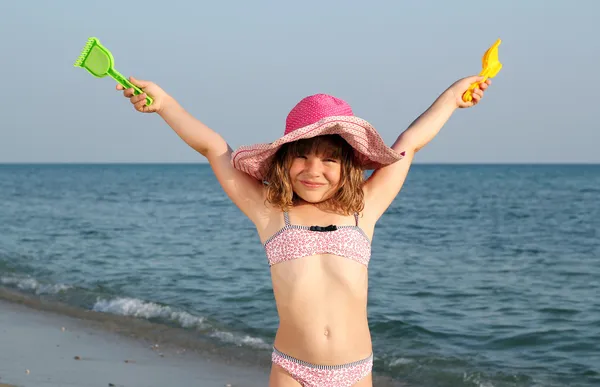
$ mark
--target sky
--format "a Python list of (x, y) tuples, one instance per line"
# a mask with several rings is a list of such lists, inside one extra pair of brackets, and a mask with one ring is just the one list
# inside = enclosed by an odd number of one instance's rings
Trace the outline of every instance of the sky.
[(108, 2), (88, 1), (0, 0), (0, 67), (3, 89), (0, 95), (0, 163), (88, 163), (205, 162), (205, 158), (186, 145), (158, 115), (137, 113), (128, 100), (115, 90), (112, 78), (95, 78), (74, 64), (89, 36), (96, 36), (114, 55), (116, 69), (125, 75), (154, 81), (180, 102), (188, 111), (223, 136), (233, 149), (245, 144), (271, 142), (283, 134), (287, 113), (302, 97), (318, 93), (329, 93), (348, 102), (356, 115), (371, 122), (389, 145), (455, 80), (480, 72), (482, 54), (500, 37), (499, 58), (504, 66), (478, 106), (456, 111), (435, 139), (418, 153), (414, 163), (600, 163), (600, 134), (598, 98), (600, 75), (600, 1), (588, 0), (505, 0), (492, 2), (456, 1), (307, 0), (299, 1), (176, 1)]

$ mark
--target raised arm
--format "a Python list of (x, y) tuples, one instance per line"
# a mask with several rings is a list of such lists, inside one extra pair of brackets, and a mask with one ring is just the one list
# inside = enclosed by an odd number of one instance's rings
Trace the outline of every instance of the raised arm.
[[(229, 161), (232, 150), (223, 138), (217, 133), (187, 112), (177, 101), (166, 93), (158, 86), (152, 82), (139, 80), (132, 77), (130, 81), (142, 89), (145, 93), (138, 95), (133, 95), (133, 89), (128, 89), (124, 91), (124, 96), (130, 99), (136, 110), (147, 113), (157, 112), (164, 120), (186, 144), (207, 158), (220, 184), (228, 196), (240, 209), (245, 214), (255, 223), (260, 213), (261, 206), (264, 201), (264, 192), (262, 183), (248, 175), (234, 168)], [(145, 105), (146, 93), (154, 98), (154, 103), (149, 106)], [(117, 84), (117, 90), (123, 90), (121, 86)]]
[(439, 96), (429, 108), (416, 119), (412, 123), (397, 139), (392, 147), (397, 153), (405, 152), (404, 158), (392, 164), (374, 171), (365, 184), (365, 213), (376, 221), (387, 209), (399, 192), (405, 180), (416, 153), (426, 145), (435, 137), (457, 108), (466, 108), (476, 105), (483, 96), (483, 92), (492, 82), (488, 80), (474, 90), (472, 102), (465, 102), (461, 99), (463, 94), (472, 83), (483, 79), (477, 76), (472, 76), (457, 81)]

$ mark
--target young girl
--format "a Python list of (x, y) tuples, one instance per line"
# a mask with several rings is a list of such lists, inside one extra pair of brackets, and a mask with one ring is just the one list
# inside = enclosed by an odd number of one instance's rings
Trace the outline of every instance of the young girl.
[[(293, 108), (287, 117), (284, 135), (273, 143), (244, 146), (233, 152), (222, 137), (186, 112), (174, 99), (154, 83), (130, 78), (131, 82), (143, 90), (144, 94), (134, 96), (132, 88), (123, 91), (138, 112), (158, 113), (187, 144), (206, 157), (226, 194), (254, 224), (266, 253), (280, 322), (273, 345), (270, 387), (372, 386), (373, 354), (367, 316), (368, 267), (375, 224), (401, 189), (415, 153), (431, 141), (456, 109), (470, 107), (478, 103), (491, 82), (474, 75), (457, 81), (441, 94), (430, 107), (401, 134), (391, 148), (387, 147), (375, 129), (366, 121), (355, 116), (347, 103), (330, 95), (318, 94), (304, 98)], [(463, 102), (462, 96), (472, 82), (480, 82), (471, 102)], [(155, 99), (151, 106), (145, 106), (146, 93)], [(368, 169), (376, 170), (366, 181), (363, 172)]]

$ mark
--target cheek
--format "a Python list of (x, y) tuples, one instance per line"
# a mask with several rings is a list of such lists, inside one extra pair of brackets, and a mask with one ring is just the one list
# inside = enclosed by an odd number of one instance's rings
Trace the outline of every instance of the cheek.
[(292, 179), (296, 176), (303, 170), (303, 166), (301, 162), (302, 161), (293, 161), (289, 169), (289, 174)]
[(297, 174), (300, 168), (298, 167), (298, 163), (292, 163), (289, 169), (289, 175), (293, 177), (293, 176)]
[(327, 171), (327, 178), (333, 185), (338, 184), (341, 178), (341, 168), (337, 167), (333, 168), (332, 168)]

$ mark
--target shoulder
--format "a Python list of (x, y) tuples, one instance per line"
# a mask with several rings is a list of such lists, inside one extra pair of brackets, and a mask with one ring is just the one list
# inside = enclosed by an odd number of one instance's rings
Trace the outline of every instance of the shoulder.
[(283, 228), (285, 224), (283, 212), (281, 209), (268, 202), (265, 194), (263, 202), (260, 206), (260, 209), (255, 210), (255, 218), (252, 219), (259, 237), (262, 243), (282, 228)]
[(378, 169), (374, 171), (366, 181), (363, 187), (364, 197), (364, 211), (367, 217), (371, 217), (376, 221), (380, 218), (398, 195), (403, 185), (411, 167), (415, 152), (413, 151), (404, 151), (404, 157), (394, 163)]

